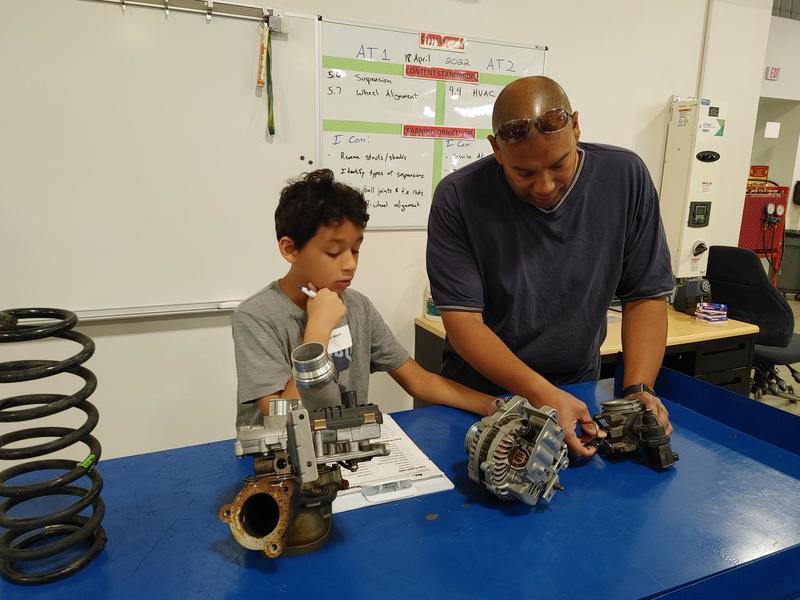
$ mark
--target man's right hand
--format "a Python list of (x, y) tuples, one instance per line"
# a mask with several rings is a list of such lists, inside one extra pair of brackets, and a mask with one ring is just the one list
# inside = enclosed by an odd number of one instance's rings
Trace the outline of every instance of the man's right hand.
[[(501, 389), (512, 391), (526, 398), (535, 407), (546, 405), (556, 409), (559, 416), (559, 424), (565, 433), (565, 441), (572, 455), (583, 457), (593, 456), (597, 447), (586, 447), (582, 444), (596, 437), (606, 437), (592, 419), (585, 404), (570, 394), (554, 386), (520, 360), (484, 322), (482, 313), (450, 310), (442, 310), (442, 315), (448, 338), (455, 351), (469, 364), (486, 378), (494, 383)], [(581, 437), (576, 434), (576, 426), (581, 423)]]
[[(606, 435), (593, 420), (585, 403), (574, 396), (552, 385), (545, 395), (539, 395), (537, 404), (550, 406), (558, 411), (559, 423), (565, 434), (564, 440), (567, 445), (571, 455), (582, 457), (589, 457), (596, 453), (597, 448), (593, 446), (588, 447), (583, 444), (597, 437), (606, 437)], [(580, 423), (581, 435), (576, 434), (576, 428)]]
[(306, 328), (307, 332), (310, 329), (321, 334), (326, 339), (317, 341), (327, 345), (331, 331), (340, 323), (346, 312), (345, 304), (337, 293), (327, 288), (317, 290), (309, 282), (309, 288), (316, 292), (316, 297), (308, 299), (306, 307), (308, 318)]

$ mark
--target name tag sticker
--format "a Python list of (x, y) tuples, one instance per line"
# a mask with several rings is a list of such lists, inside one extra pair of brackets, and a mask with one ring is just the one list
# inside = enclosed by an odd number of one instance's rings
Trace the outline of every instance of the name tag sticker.
[(352, 341), (351, 332), (349, 326), (345, 324), (333, 330), (329, 339), (327, 350), (328, 354), (332, 354), (348, 348), (352, 347)]

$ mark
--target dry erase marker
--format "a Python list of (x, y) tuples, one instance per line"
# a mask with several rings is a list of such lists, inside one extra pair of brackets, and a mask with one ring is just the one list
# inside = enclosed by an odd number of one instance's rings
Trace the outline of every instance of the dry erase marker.
[(317, 293), (311, 290), (304, 286), (300, 286), (302, 287), (299, 287), (300, 291), (306, 295), (310, 298), (315, 298), (317, 294)]

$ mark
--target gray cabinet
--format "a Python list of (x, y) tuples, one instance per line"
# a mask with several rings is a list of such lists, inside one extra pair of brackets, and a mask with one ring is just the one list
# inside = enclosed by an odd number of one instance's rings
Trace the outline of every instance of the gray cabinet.
[(783, 249), (783, 253), (778, 282), (778, 288), (783, 292), (794, 293), (797, 295), (800, 291), (800, 231), (792, 230), (786, 230)]

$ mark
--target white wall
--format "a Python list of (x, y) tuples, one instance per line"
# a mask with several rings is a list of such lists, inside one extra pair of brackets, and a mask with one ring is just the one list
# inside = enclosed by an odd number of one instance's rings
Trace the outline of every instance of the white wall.
[(720, 189), (715, 207), (706, 237), (714, 244), (737, 246), (739, 236), (746, 184), (749, 171), (753, 135), (760, 94), (760, 84), (763, 73), (763, 59), (767, 44), (772, 0), (711, 0), (700, 84), (700, 96), (728, 101), (728, 118), (725, 125), (726, 147), (725, 163), (721, 170)]
[[(320, 0), (299, 0), (290, 4), (293, 11), (415, 29), (454, 32), (476, 37), (547, 45), (551, 49), (546, 72), (561, 82), (581, 116), (583, 139), (620, 145), (634, 149), (644, 158), (656, 182), (660, 181), (667, 122), (667, 106), (672, 95), (696, 96), (702, 53), (706, 4), (697, 0), (654, 2), (627, 0), (546, 2), (542, 0), (509, 0), (501, 5), (487, 0), (411, 0), (395, 3), (370, 3), (354, 0), (331, 3)], [(101, 385), (95, 397), (102, 419), (97, 434), (105, 446), (105, 458), (233, 437), (235, 374), (228, 318), (221, 316), (88, 325), (82, 328), (97, 341), (97, 354), (87, 365), (97, 373)], [(733, 140), (737, 143), (747, 130), (742, 156), (730, 162), (731, 187), (740, 195), (749, 157), (758, 93), (751, 100), (751, 87), (759, 87), (770, 0), (713, 0), (710, 51), (703, 77), (703, 92), (730, 99)], [(370, 296), (401, 342), (413, 352), (413, 318), (421, 313), (424, 277), (425, 232), (368, 232), (355, 287)], [(383, 373), (373, 378), (369, 399), (388, 411), (411, 407), (410, 399)], [(36, 357), (45, 358), (55, 345), (50, 342), (38, 345)], [(11, 357), (10, 348), (0, 348), (0, 359)], [(744, 40), (754, 40), (753, 46), (735, 47)], [(758, 64), (758, 69), (750, 69), (750, 58)], [(3, 12), (16, 10), (13, 2)], [(37, 24), (30, 23), (32, 36)]]
[[(797, 154), (800, 137), (800, 101), (769, 98), (761, 98), (759, 105), (751, 158), (751, 165), (769, 165), (769, 179), (781, 185), (793, 188), (795, 177), (796, 161), (800, 159)], [(797, 229), (800, 224), (800, 211), (789, 201), (787, 215), (787, 228)], [(778, 138), (764, 138), (765, 126), (767, 122), (777, 122), (781, 124)]]
[[(795, 155), (800, 135), (800, 101), (769, 98), (764, 97), (760, 100), (753, 142), (751, 165), (770, 165), (769, 179), (783, 186), (791, 185), (795, 163)], [(780, 122), (779, 138), (764, 138), (766, 122)]]
[(781, 68), (779, 79), (775, 81), (770, 81), (763, 79), (761, 86), (761, 96), (786, 99), (800, 100), (800, 21), (772, 16), (770, 26), (769, 40), (763, 65)]
[[(782, 68), (778, 81), (761, 80), (761, 96), (767, 98), (800, 101), (800, 21), (772, 16), (768, 44), (763, 65)], [(788, 133), (785, 139), (783, 125), (780, 133), (783, 140), (778, 142), (783, 152), (794, 152), (795, 162), (792, 175), (783, 183), (792, 187), (796, 181), (800, 180), (800, 140), (795, 140), (798, 142), (795, 150), (788, 149)], [(793, 229), (800, 228), (800, 207), (794, 206), (790, 201), (787, 216), (787, 227)], [(754, 149), (759, 135), (763, 135), (763, 127), (759, 124), (755, 134)], [(796, 110), (785, 117), (791, 122), (797, 119)]]

